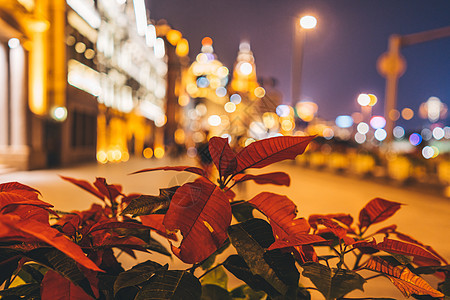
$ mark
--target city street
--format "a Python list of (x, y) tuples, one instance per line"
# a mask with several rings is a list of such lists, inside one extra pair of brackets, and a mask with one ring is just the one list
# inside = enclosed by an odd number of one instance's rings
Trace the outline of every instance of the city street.
[[(263, 186), (250, 183), (239, 189), (238, 198), (249, 199), (261, 191), (270, 191), (287, 195), (297, 204), (299, 216), (306, 217), (315, 213), (351, 213), (357, 221), (360, 209), (371, 199), (379, 197), (405, 204), (392, 218), (376, 228), (397, 223), (399, 231), (410, 235), (425, 244), (430, 245), (446, 259), (450, 259), (450, 242), (448, 238), (448, 231), (450, 227), (450, 199), (417, 191), (375, 183), (363, 179), (351, 178), (299, 167), (292, 162), (284, 162), (262, 169), (252, 170), (256, 173), (282, 171), (289, 173), (291, 177), (291, 187)], [(158, 188), (180, 184), (195, 177), (189, 173), (165, 172), (164, 171), (132, 175), (126, 175), (139, 169), (168, 165), (195, 165), (195, 161), (187, 159), (179, 160), (147, 160), (134, 158), (126, 163), (101, 165), (93, 163), (70, 168), (19, 172), (0, 175), (0, 182), (17, 181), (35, 188), (41, 191), (43, 200), (53, 204), (57, 210), (80, 210), (88, 208), (97, 199), (75, 186), (59, 178), (58, 174), (92, 182), (98, 177), (105, 177), (108, 183), (122, 184), (125, 193), (135, 193), (158, 194)], [(366, 296), (388, 296), (401, 299), (402, 295), (397, 291), (386, 278), (378, 278), (365, 285)], [(358, 292), (350, 296), (362, 296)], [(127, 261), (123, 264), (127, 268)], [(131, 267), (134, 262), (129, 262)], [(179, 266), (180, 262), (173, 265)], [(166, 241), (162, 240), (167, 245)]]

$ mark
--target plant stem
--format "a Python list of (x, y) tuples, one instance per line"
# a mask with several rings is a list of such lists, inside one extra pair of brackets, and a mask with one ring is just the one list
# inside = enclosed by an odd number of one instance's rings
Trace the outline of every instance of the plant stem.
[(210, 269), (209, 269), (203, 273), (200, 277), (198, 277), (199, 280), (203, 277), (208, 273), (221, 266), (222, 266), (223, 263), (221, 263), (215, 266)]
[(376, 274), (378, 275), (371, 276), (367, 278), (365, 278), (366, 281), (372, 279), (383, 276), (383, 274)]
[(361, 259), (363, 255), (363, 253), (361, 252), (358, 254), (357, 255), (356, 260), (354, 265), (353, 270), (357, 269), (359, 266), (358, 267), (360, 260), (361, 262)]

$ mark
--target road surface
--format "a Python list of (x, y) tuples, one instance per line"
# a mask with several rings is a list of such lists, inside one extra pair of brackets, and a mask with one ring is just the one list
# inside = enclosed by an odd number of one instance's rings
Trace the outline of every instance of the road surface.
[[(405, 204), (391, 219), (382, 224), (386, 225), (397, 224), (399, 231), (409, 234), (423, 243), (431, 246), (446, 259), (450, 259), (450, 240), (448, 236), (450, 225), (450, 199), (424, 191), (408, 189), (372, 182), (368, 179), (353, 178), (299, 167), (292, 162), (283, 162), (263, 169), (251, 170), (247, 173), (257, 173), (281, 171), (289, 173), (291, 177), (291, 187), (264, 186), (250, 183), (240, 190), (238, 194), (239, 199), (249, 199), (261, 191), (270, 191), (286, 195), (296, 203), (300, 217), (306, 217), (315, 213), (350, 213), (357, 219), (360, 209), (371, 199), (379, 197)], [(156, 172), (133, 175), (126, 175), (132, 172), (146, 168), (168, 165), (195, 165), (193, 160), (157, 160), (133, 159), (126, 163), (102, 165), (92, 163), (69, 168), (20, 172), (0, 175), (0, 182), (17, 181), (31, 186), (41, 191), (43, 200), (53, 204), (56, 209), (65, 211), (86, 209), (97, 199), (81, 189), (61, 179), (58, 175), (68, 176), (93, 182), (96, 177), (105, 177), (108, 183), (122, 184), (125, 194), (132, 193), (159, 194), (159, 188), (178, 185), (194, 178), (190, 173), (164, 172)], [(404, 299), (386, 278), (377, 278), (365, 284), (366, 296), (389, 297)], [(184, 265), (175, 259), (171, 262), (173, 269)], [(130, 267), (135, 263), (126, 259), (122, 262), (125, 268)], [(156, 258), (142, 257), (142, 259), (166, 259), (155, 254)], [(358, 291), (349, 295), (354, 297), (363, 296)], [(313, 294), (313, 299), (321, 299), (321, 295)], [(230, 279), (230, 285), (237, 284), (236, 281)], [(426, 278), (435, 285), (433, 278)]]

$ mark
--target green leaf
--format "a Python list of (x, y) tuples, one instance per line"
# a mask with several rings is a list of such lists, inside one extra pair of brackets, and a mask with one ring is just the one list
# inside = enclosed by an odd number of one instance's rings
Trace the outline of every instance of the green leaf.
[(242, 222), (247, 220), (253, 218), (253, 214), (252, 213), (255, 208), (251, 204), (246, 201), (240, 200), (241, 201), (237, 201), (233, 202), (232, 209), (232, 213), (238, 222)]
[(142, 195), (138, 197), (133, 199), (127, 207), (122, 211), (121, 215), (130, 214), (134, 216), (147, 215), (154, 213), (160, 210), (164, 210), (169, 208), (170, 202), (172, 198), (179, 186), (176, 186), (164, 189), (160, 189), (160, 196)]
[(265, 248), (269, 247), (275, 240), (272, 234), (272, 228), (267, 222), (261, 219), (250, 219), (250, 220), (229, 227), (228, 232), (231, 242), (236, 249), (238, 253), (245, 261), (253, 274), (261, 276), (281, 294), (283, 295), (287, 292), (287, 287), (280, 279), (272, 267), (268, 264), (264, 258)]
[(0, 287), (9, 277), (10, 279), (13, 273), (16, 269), (21, 258), (20, 253), (20, 252), (8, 249), (0, 249), (0, 262), (1, 266), (0, 279)]
[(438, 284), (438, 289), (447, 296), (450, 296), (450, 278), (447, 278), (445, 281)]
[(341, 269), (332, 279), (331, 294), (332, 299), (341, 297), (354, 290), (358, 289), (364, 292), (363, 286), (365, 282), (365, 279), (355, 272), (350, 270)]
[(147, 281), (154, 275), (156, 271), (165, 269), (166, 270), (168, 269), (168, 265), (163, 266), (158, 263), (148, 260), (147, 261), (139, 264), (135, 266), (131, 269), (126, 271), (119, 274), (114, 284), (114, 294), (117, 294), (118, 291), (124, 288), (132, 286), (136, 286), (141, 284)]
[(62, 252), (56, 249), (46, 248), (41, 248), (30, 251), (24, 255), (40, 263), (57, 272), (69, 280), (74, 284), (82, 288), (86, 293), (94, 298), (95, 297), (88, 280), (80, 270), (78, 267), (76, 262), (71, 258), (67, 256)]
[(333, 299), (341, 297), (354, 290), (357, 289), (363, 290), (363, 285), (366, 281), (360, 275), (353, 271), (340, 269), (337, 274), (335, 273), (328, 267), (319, 263), (313, 262), (302, 265), (303, 271), (303, 276), (310, 278), (310, 279), (319, 291), (324, 295), (326, 299)]
[(41, 283), (44, 277), (44, 275), (48, 269), (38, 264), (33, 263), (29, 264), (24, 264), (18, 274), (19, 277), (25, 282), (29, 283), (33, 281), (38, 282), (36, 283)]
[(40, 284), (38, 283), (32, 282), (34, 283), (30, 283), (18, 286), (4, 290), (0, 290), (0, 295), (2, 298), (5, 297), (16, 297), (13, 299), (19, 299), (23, 297), (27, 299), (32, 299), (33, 297), (37, 298), (41, 295), (39, 295), (40, 288)]
[(310, 279), (317, 289), (323, 294), (326, 299), (329, 299), (329, 294), (331, 287), (331, 269), (328, 267), (319, 263), (313, 262), (309, 262), (302, 265), (303, 270), (302, 275)]
[(222, 287), (218, 285), (211, 284), (207, 284), (202, 286), (202, 289), (201, 300), (232, 300), (232, 298), (227, 290)]
[(262, 291), (266, 292), (269, 296), (274, 297), (281, 295), (274, 287), (265, 280), (262, 276), (253, 274), (244, 259), (238, 255), (230, 255), (223, 264), (223, 265), (229, 272), (249, 285), (253, 290), (258, 291)]
[(159, 271), (152, 277), (148, 280), (146, 285), (140, 290), (135, 299), (135, 300), (158, 299), (184, 299), (188, 300), (193, 299), (200, 299), (202, 291), (201, 289), (201, 285), (198, 279), (188, 271), (174, 270), (166, 270), (164, 271)]
[(249, 286), (245, 284), (238, 287), (237, 287), (230, 292), (233, 299), (257, 300), (264, 298), (266, 294), (264, 292), (260, 291), (258, 292), (254, 290)]
[(206, 275), (201, 278), (201, 284), (204, 285), (211, 284), (219, 286), (226, 290), (228, 289), (228, 277), (223, 267), (221, 266), (220, 266), (207, 273)]
[(270, 265), (282, 282), (289, 286), (293, 286), (297, 287), (299, 281), (300, 275), (295, 265), (295, 261), (292, 255), (287, 252), (282, 252), (279, 248), (271, 251), (266, 252), (263, 256), (265, 261)]

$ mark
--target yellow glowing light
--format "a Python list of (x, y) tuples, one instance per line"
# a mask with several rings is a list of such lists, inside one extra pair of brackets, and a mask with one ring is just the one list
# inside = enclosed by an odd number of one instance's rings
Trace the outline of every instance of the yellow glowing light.
[(311, 29), (315, 28), (317, 24), (317, 20), (315, 17), (311, 16), (303, 16), (300, 20), (300, 24), (302, 28), (307, 29)]
[(254, 93), (257, 98), (261, 98), (265, 96), (266, 92), (264, 88), (262, 87), (257, 87), (254, 91)]
[(252, 143), (255, 142), (255, 139), (251, 138), (249, 138), (245, 140), (244, 146), (246, 147)]
[(167, 41), (174, 46), (177, 45), (178, 41), (182, 38), (182, 33), (177, 30), (171, 29), (173, 30), (169, 30), (166, 35)]
[(87, 49), (84, 54), (84, 55), (87, 59), (91, 59), (94, 58), (95, 54), (95, 51), (92, 49)]
[(281, 122), (281, 127), (283, 131), (290, 131), (294, 129), (294, 125), (292, 121), (288, 119), (286, 119)]
[(201, 53), (196, 56), (196, 61), (200, 63), (204, 63), (208, 62), (208, 58), (206, 54), (205, 53)]
[(310, 122), (313, 120), (318, 109), (318, 107), (316, 103), (308, 101), (303, 101), (298, 103), (297, 103), (295, 109), (296, 107), (297, 114), (302, 120), (306, 122)]
[(114, 152), (113, 150), (109, 150), (106, 152), (107, 156), (107, 160), (110, 161), (114, 161)]
[(152, 157), (153, 157), (153, 152), (152, 148), (147, 147), (147, 149), (146, 147), (143, 151), (143, 156), (148, 159)]
[(184, 144), (185, 140), (185, 134), (184, 130), (180, 128), (181, 129), (177, 129), (174, 133), (174, 139), (177, 144)]
[(264, 125), (267, 129), (271, 129), (275, 128), (278, 124), (278, 117), (275, 113), (271, 112), (265, 112), (262, 117)]
[(165, 151), (163, 147), (159, 146), (155, 148), (154, 152), (154, 156), (159, 159), (163, 158), (165, 153)]
[(203, 142), (206, 138), (206, 137), (205, 133), (201, 132), (202, 131), (199, 131), (195, 132), (192, 136), (192, 138), (195, 143), (199, 143)]
[(191, 95), (192, 95), (198, 92), (198, 88), (196, 84), (194, 83), (189, 83), (186, 87), (186, 91)]
[(432, 158), (436, 158), (439, 154), (440, 153), (438, 148), (435, 146), (431, 146), (431, 147), (433, 150), (434, 151), (433, 154)]
[(389, 118), (394, 121), (398, 120), (400, 117), (400, 112), (398, 110), (394, 109), (390, 111), (389, 114)]
[(156, 127), (161, 127), (165, 125), (167, 121), (167, 117), (164, 115), (160, 115), (162, 116), (158, 116), (154, 122)]
[(235, 104), (232, 102), (227, 102), (224, 106), (225, 111), (229, 113), (233, 113), (236, 109), (236, 104)]
[(78, 53), (83, 53), (86, 49), (86, 45), (84, 43), (80, 42), (79, 42), (75, 44), (75, 51)]
[(178, 104), (181, 106), (185, 106), (188, 105), (190, 101), (190, 97), (188, 95), (184, 94), (180, 95), (180, 96), (178, 100)]
[(370, 106), (374, 106), (377, 102), (377, 97), (373, 94), (368, 94), (369, 98), (370, 98), (370, 102), (367, 104)]
[(187, 56), (189, 53), (189, 44), (187, 40), (183, 38), (177, 43), (176, 50), (175, 50), (177, 55), (181, 57)]
[(406, 120), (410, 120), (414, 117), (414, 113), (412, 109), (408, 108), (404, 108), (401, 113), (402, 117)]
[(223, 78), (227, 76), (228, 76), (229, 72), (229, 69), (227, 67), (223, 66), (222, 66), (217, 69), (217, 76), (221, 78)]
[(203, 46), (211, 46), (213, 43), (212, 39), (209, 37), (205, 37), (201, 40), (203, 41), (201, 42)]
[(98, 151), (96, 157), (98, 162), (102, 163), (103, 164), (107, 163), (108, 159), (107, 155), (105, 151)]
[(128, 152), (122, 152), (122, 156), (121, 161), (123, 162), (127, 162), (129, 160), (129, 156), (130, 157)]

